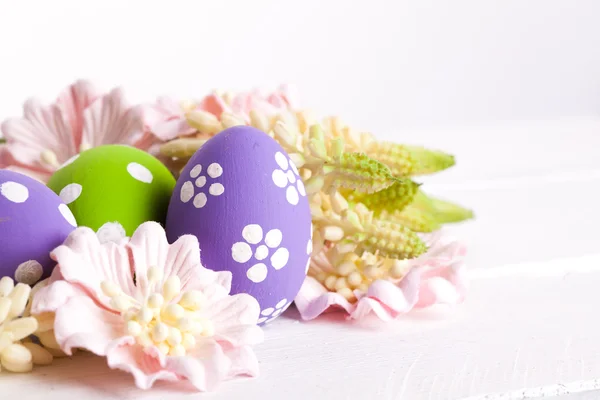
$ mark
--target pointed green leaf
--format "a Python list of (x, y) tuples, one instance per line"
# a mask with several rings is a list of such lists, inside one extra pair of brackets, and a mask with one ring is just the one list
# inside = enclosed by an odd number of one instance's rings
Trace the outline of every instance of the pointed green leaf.
[(431, 150), (418, 146), (406, 146), (406, 147), (415, 163), (413, 167), (412, 175), (422, 175), (429, 174), (441, 171), (451, 167), (455, 165), (455, 159), (452, 155), (436, 150)]
[(457, 204), (447, 201), (431, 197), (420, 191), (415, 196), (411, 206), (417, 208), (430, 215), (440, 224), (460, 222), (474, 217), (472, 210), (467, 209)]

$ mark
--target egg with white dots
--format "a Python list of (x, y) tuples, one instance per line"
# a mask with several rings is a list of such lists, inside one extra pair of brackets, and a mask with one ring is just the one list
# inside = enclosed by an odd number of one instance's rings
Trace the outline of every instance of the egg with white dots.
[(116, 226), (130, 236), (141, 223), (148, 221), (154, 221), (164, 224), (168, 205), (175, 183), (175, 179), (165, 166), (157, 159), (143, 150), (123, 145), (104, 145), (87, 150), (67, 162), (55, 172), (48, 182), (48, 187), (55, 191), (76, 217), (79, 224), (100, 232), (111, 226)]
[(8, 276), (18, 282), (32, 285), (49, 276), (56, 263), (50, 257), (50, 252), (61, 244), (76, 227), (77, 223), (74, 216), (58, 195), (41, 183), (25, 175), (7, 170), (0, 170), (0, 277)]
[(195, 153), (182, 171), (171, 198), (167, 215), (166, 230), (170, 242), (185, 234), (195, 235), (199, 240), (202, 263), (207, 268), (218, 271), (230, 271), (232, 275), (232, 294), (247, 293), (256, 298), (262, 308), (258, 323), (265, 324), (275, 319), (288, 308), (297, 294), (305, 278), (310, 255), (306, 245), (311, 241), (311, 215), (306, 191), (298, 170), (288, 155), (276, 141), (260, 130), (245, 126), (237, 126), (225, 130), (210, 139)]

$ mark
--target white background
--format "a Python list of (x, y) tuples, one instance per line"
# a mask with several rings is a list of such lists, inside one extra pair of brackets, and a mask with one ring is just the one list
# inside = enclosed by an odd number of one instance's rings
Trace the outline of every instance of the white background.
[(377, 131), (421, 127), (478, 125), (500, 120), (543, 119), (560, 116), (598, 115), (600, 107), (600, 2), (596, 0), (465, 0), (443, 1), (256, 0), (134, 1), (106, 0), (88, 1), (0, 1), (0, 119), (18, 114), (24, 98), (34, 95), (51, 100), (61, 88), (76, 78), (92, 78), (106, 88), (123, 83), (133, 101), (150, 100), (160, 93), (196, 98), (213, 88), (247, 89), (254, 86), (274, 87), (281, 82), (297, 84), (302, 105), (330, 113), (339, 113), (362, 128)]
[[(599, 399), (600, 392), (582, 393), (600, 386), (597, 309), (600, 278), (599, 224), (600, 182), (600, 0), (582, 0), (326, 1), (239, 0), (235, 1), (0, 1), (0, 119), (19, 114), (22, 102), (33, 94), (50, 101), (65, 86), (77, 78), (91, 78), (105, 88), (123, 84), (133, 102), (148, 101), (160, 94), (197, 98), (213, 88), (246, 89), (257, 86), (272, 88), (283, 82), (297, 84), (301, 103), (322, 112), (338, 114), (360, 127), (395, 140), (428, 144), (457, 154), (458, 166), (428, 181), (425, 188), (474, 208), (478, 219), (455, 230), (469, 245), (474, 284), (466, 303), (444, 319), (416, 313), (378, 332), (324, 319), (309, 323), (296, 322), (292, 311), (266, 328), (267, 341), (257, 349), (262, 375), (255, 382), (239, 381), (225, 385), (213, 398), (305, 398), (460, 399), (468, 398), (513, 399), (581, 392), (568, 400)], [(59, 362), (53, 367), (38, 369), (31, 375), (0, 374), (0, 393), (25, 400), (48, 394), (48, 398), (135, 399), (200, 398), (165, 385), (143, 394), (133, 387), (130, 376), (109, 370), (101, 360), (82, 357)]]

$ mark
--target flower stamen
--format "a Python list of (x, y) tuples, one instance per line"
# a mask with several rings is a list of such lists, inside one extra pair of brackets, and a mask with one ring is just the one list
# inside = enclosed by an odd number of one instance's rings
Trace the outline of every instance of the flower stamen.
[(203, 317), (201, 313), (206, 305), (208, 298), (200, 291), (194, 290), (181, 292), (181, 282), (178, 276), (168, 276), (160, 288), (159, 283), (163, 281), (163, 272), (156, 267), (149, 267), (146, 275), (148, 282), (148, 292), (142, 302), (132, 297), (127, 295), (113, 282), (102, 282), (101, 287), (105, 295), (109, 297), (111, 307), (120, 314), (126, 323), (126, 332), (135, 338), (138, 344), (144, 347), (154, 347), (164, 354), (172, 356), (183, 356), (195, 347), (199, 336), (208, 337), (214, 335), (215, 330), (214, 325), (211, 321)]

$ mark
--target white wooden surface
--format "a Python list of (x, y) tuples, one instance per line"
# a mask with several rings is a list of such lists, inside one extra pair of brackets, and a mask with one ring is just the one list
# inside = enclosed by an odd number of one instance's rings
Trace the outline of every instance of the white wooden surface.
[(513, 399), (564, 396), (569, 400), (600, 399), (600, 366), (600, 325), (597, 321), (600, 298), (600, 246), (598, 228), (600, 221), (600, 120), (580, 119), (458, 130), (450, 132), (410, 132), (405, 135), (455, 151), (460, 165), (453, 171), (427, 181), (431, 190), (462, 202), (476, 209), (477, 221), (454, 229), (470, 243), (470, 264), (473, 280), (467, 303), (454, 309), (439, 308), (418, 312), (383, 327), (375, 320), (349, 325), (338, 315), (307, 323), (299, 322), (294, 309), (266, 328), (266, 342), (257, 348), (262, 376), (253, 380), (245, 379), (224, 383), (217, 392), (206, 395), (194, 393), (185, 385), (160, 384), (148, 393), (135, 389), (130, 375), (108, 369), (99, 358), (84, 356), (58, 362), (27, 375), (0, 374), (0, 398), (59, 400), (67, 398), (104, 399), (177, 399), (182, 398), (245, 399)]

